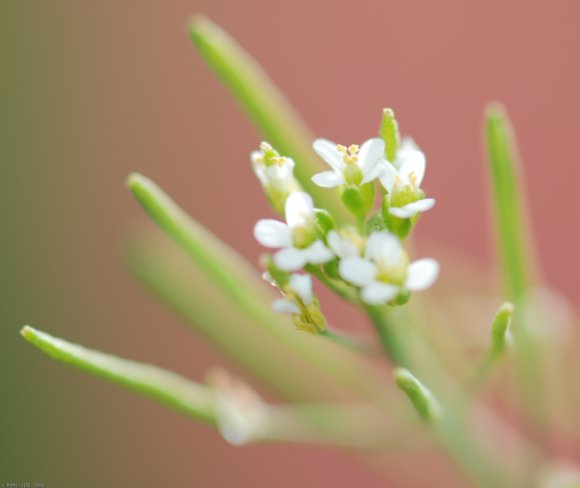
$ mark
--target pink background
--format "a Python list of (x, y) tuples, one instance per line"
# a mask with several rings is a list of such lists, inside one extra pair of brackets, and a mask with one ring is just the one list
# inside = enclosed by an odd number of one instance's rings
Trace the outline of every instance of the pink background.
[(485, 2), (453, 1), (208, 1), (171, 2), (61, 1), (3, 7), (6, 26), (2, 51), (7, 62), (3, 92), (7, 142), (2, 150), (3, 183), (2, 294), (6, 299), (0, 331), (7, 353), (0, 361), (2, 383), (8, 391), (0, 424), (0, 481), (49, 481), (51, 486), (313, 486), (385, 486), (378, 476), (336, 452), (291, 447), (230, 448), (211, 431), (154, 404), (45, 359), (18, 339), (17, 330), (24, 322), (93, 347), (160, 364), (198, 379), (209, 366), (230, 363), (203, 343), (135, 283), (123, 266), (123, 241), (147, 220), (122, 184), (127, 174), (135, 169), (155, 179), (204, 224), (255, 262), (260, 252), (250, 233), (255, 220), (269, 213), (249, 166), (248, 155), (261, 139), (189, 43), (186, 27), (189, 16), (202, 12), (224, 27), (263, 64), (317, 134), (349, 144), (375, 135), (382, 107), (394, 107), (403, 132), (412, 135), (427, 154), (429, 169), (425, 187), (439, 202), (417, 231), (421, 239), (441, 243), (465, 255), (492, 265), (488, 220), (487, 174), (482, 155), (482, 111), (487, 101), (500, 100), (508, 107), (520, 140), (536, 237), (547, 283), (559, 287), (576, 306), (580, 277), (574, 260), (579, 246), (577, 180), (580, 175), (579, 92), (580, 3), (570, 0), (546, 2), (492, 0)]

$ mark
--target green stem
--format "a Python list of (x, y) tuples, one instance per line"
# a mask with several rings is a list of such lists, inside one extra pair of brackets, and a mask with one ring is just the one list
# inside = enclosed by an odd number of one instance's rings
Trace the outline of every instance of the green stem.
[(395, 329), (395, 324), (387, 322), (385, 307), (381, 307), (365, 305), (365, 310), (372, 322), (376, 330), (383, 348), (389, 358), (395, 366), (409, 367), (410, 366), (406, 351), (399, 334)]
[(376, 355), (372, 344), (365, 342), (357, 338), (334, 330), (327, 329), (318, 335), (327, 338), (332, 341), (353, 351), (365, 355)]

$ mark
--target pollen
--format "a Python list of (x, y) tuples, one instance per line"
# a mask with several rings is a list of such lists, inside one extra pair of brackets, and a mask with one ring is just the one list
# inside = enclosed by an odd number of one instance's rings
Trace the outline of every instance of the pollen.
[(340, 144), (336, 146), (338, 152), (342, 154), (343, 161), (347, 164), (353, 164), (357, 163), (358, 159), (359, 146), (354, 144), (347, 147)]

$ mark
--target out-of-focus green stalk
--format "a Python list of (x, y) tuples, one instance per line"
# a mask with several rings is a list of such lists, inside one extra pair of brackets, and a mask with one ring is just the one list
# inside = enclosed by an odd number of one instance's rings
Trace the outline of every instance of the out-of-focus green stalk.
[[(444, 367), (423, 338), (413, 330), (411, 324), (394, 322), (393, 317), (388, 318), (385, 307), (366, 307), (366, 311), (377, 330), (385, 351), (395, 365), (400, 365), (418, 372), (427, 383), (438, 399), (444, 413), (434, 422), (430, 422), (434, 433), (441, 445), (467, 476), (478, 486), (485, 488), (489, 486), (511, 488), (522, 485), (515, 478), (515, 474), (506, 466), (508, 459), (498, 454), (501, 450), (498, 445), (498, 453), (491, 452), (481, 444), (473, 430), (472, 420), (467, 416), (467, 409), (474, 408), (471, 399)], [(495, 416), (481, 405), (477, 405), (481, 417), (494, 428), (494, 432), (503, 433), (513, 429), (508, 428), (501, 418)], [(517, 436), (518, 447), (524, 452), (537, 454), (537, 450), (524, 439)]]
[[(515, 301), (517, 305), (524, 300), (526, 292), (532, 282), (535, 270), (531, 249), (532, 240), (527, 229), (527, 216), (523, 206), (514, 133), (510, 122), (502, 106), (496, 103), (488, 106), (486, 113), (486, 134), (488, 157), (494, 195), (495, 216), (498, 247), (502, 263), (503, 279), (509, 297)], [(525, 323), (518, 326), (525, 327)]]
[(487, 106), (486, 114), (486, 136), (488, 155), (494, 198), (497, 245), (502, 263), (503, 280), (508, 298), (514, 303), (516, 309), (512, 329), (516, 345), (516, 355), (522, 407), (528, 418), (527, 423), (537, 436), (544, 437), (545, 421), (545, 405), (541, 355), (536, 337), (530, 329), (529, 318), (533, 304), (528, 302), (527, 295), (536, 273), (535, 264), (532, 258), (532, 238), (528, 228), (528, 220), (523, 201), (514, 133), (510, 122), (502, 106), (496, 103)]
[[(286, 345), (312, 366), (329, 376), (344, 387), (363, 395), (376, 395), (377, 377), (372, 374), (372, 370), (342, 348), (314, 337), (304, 338), (297, 331), (289, 329), (286, 321), (270, 309), (264, 294), (259, 291), (262, 283), (244, 259), (190, 217), (152, 181), (138, 174), (134, 174), (129, 177), (127, 184), (137, 199), (155, 222), (172, 238), (201, 269), (212, 282), (216, 284), (238, 309), (244, 318), (249, 318), (255, 321), (256, 325), (284, 341)], [(232, 339), (228, 336), (227, 324), (219, 323), (213, 325), (222, 336), (222, 343)], [(198, 290), (175, 290), (182, 298), (184, 293), (203, 293)], [(181, 307), (182, 311), (193, 314), (191, 318), (195, 321), (195, 310)], [(167, 295), (166, 290), (162, 290), (167, 299), (174, 301), (173, 297)]]
[(208, 389), (172, 372), (150, 365), (128, 360), (86, 348), (66, 341), (37, 330), (29, 326), (25, 326), (20, 333), (29, 342), (53, 358), (147, 396), (161, 403), (206, 423), (215, 424), (213, 397)]
[(347, 212), (340, 203), (334, 192), (326, 191), (316, 186), (311, 180), (311, 176), (322, 169), (318, 163), (319, 159), (311, 146), (314, 138), (309, 129), (278, 88), (258, 64), (239, 44), (217, 25), (204, 17), (195, 17), (190, 26), (190, 35), (200, 54), (234, 96), (266, 139), (270, 143), (283, 155), (292, 157), (296, 162), (295, 174), (304, 189), (314, 197), (317, 205), (330, 211), (337, 218), (349, 219)]
[[(37, 330), (26, 325), (21, 332), (22, 336), (40, 350), (57, 360), (146, 396), (197, 420), (215, 427), (220, 425), (215, 392), (211, 387), (193, 382), (182, 376), (155, 366), (121, 358), (72, 343)], [(362, 449), (376, 449), (388, 446), (393, 447), (392, 433), (381, 424), (376, 409), (363, 405), (335, 405), (331, 404), (279, 406), (263, 404), (260, 409), (261, 421), (249, 442), (277, 442), (308, 443)]]

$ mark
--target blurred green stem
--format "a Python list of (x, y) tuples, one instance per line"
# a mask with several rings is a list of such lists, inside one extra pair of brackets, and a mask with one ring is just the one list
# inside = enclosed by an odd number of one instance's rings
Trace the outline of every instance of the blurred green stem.
[(529, 303), (528, 292), (536, 272), (532, 255), (532, 237), (528, 227), (529, 223), (521, 194), (515, 138), (512, 126), (502, 106), (498, 104), (490, 104), (486, 112), (486, 135), (488, 155), (494, 198), (497, 246), (501, 258), (504, 284), (509, 299), (514, 303), (516, 310), (512, 328), (516, 346), (516, 362), (520, 387), (521, 407), (527, 418), (528, 427), (539, 440), (545, 441), (546, 425), (545, 387), (542, 375), (543, 365), (538, 341), (530, 322), (533, 304)]
[[(153, 220), (171, 237), (237, 307), (248, 317), (252, 319), (262, 328), (285, 340), (287, 344), (307, 362), (350, 390), (367, 397), (376, 391), (376, 384), (370, 371), (352, 356), (337, 349), (324, 348), (314, 340), (300, 340), (293, 331), (284, 330), (286, 322), (267, 305), (264, 293), (257, 293), (256, 274), (244, 260), (183, 211), (179, 206), (152, 181), (142, 175), (134, 174), (127, 179), (127, 184), (134, 195)], [(220, 328), (220, 334), (227, 334), (227, 325), (219, 324), (226, 329)]]
[(266, 139), (283, 155), (292, 157), (297, 163), (295, 169), (296, 176), (306, 192), (311, 194), (319, 207), (327, 209), (337, 218), (349, 221), (350, 217), (335, 195), (316, 186), (311, 180), (311, 175), (323, 169), (317, 163), (319, 159), (311, 147), (314, 137), (283, 94), (258, 64), (239, 44), (217, 25), (204, 17), (195, 17), (190, 26), (190, 35), (200, 54), (234, 96)]
[[(219, 429), (220, 421), (217, 405), (218, 397), (214, 388), (193, 382), (182, 376), (155, 366), (121, 358), (80, 346), (37, 330), (26, 325), (21, 332), (22, 336), (40, 350), (57, 360), (146, 396), (162, 404)], [(301, 443), (316, 444), (355, 449), (381, 449), (398, 446), (400, 442), (412, 449), (414, 444), (399, 439), (395, 445), (394, 437), (403, 435), (385, 427), (380, 421), (377, 410), (367, 405), (337, 405), (329, 404), (280, 406), (262, 404), (260, 408), (261, 420), (250, 442)]]

